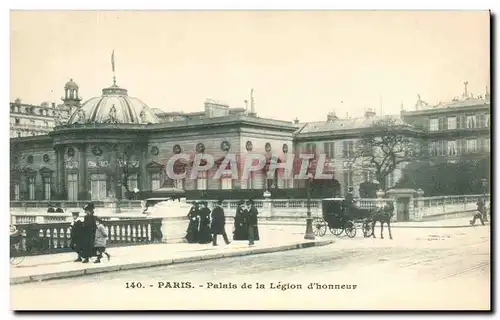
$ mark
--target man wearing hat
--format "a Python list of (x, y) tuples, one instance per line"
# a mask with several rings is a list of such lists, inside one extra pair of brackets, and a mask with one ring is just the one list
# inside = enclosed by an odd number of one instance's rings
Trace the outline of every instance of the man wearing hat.
[(259, 240), (258, 223), (258, 211), (256, 207), (254, 205), (254, 201), (250, 199), (250, 200), (247, 201), (247, 220), (248, 234), (249, 246), (253, 246), (255, 240)]
[(94, 214), (94, 204), (90, 202), (84, 206), (83, 209), (86, 215), (85, 215), (83, 223), (82, 238), (82, 253), (83, 263), (89, 263), (89, 258), (95, 255), (94, 243), (97, 224), (96, 218)]
[(223, 208), (221, 206), (223, 202), (224, 201), (220, 200), (218, 201), (217, 201), (216, 205), (212, 212), (212, 216), (211, 229), (213, 236), (213, 246), (217, 246), (217, 237), (219, 234), (222, 235), (224, 240), (226, 244), (229, 244), (230, 242), (227, 236), (225, 229), (225, 216)]

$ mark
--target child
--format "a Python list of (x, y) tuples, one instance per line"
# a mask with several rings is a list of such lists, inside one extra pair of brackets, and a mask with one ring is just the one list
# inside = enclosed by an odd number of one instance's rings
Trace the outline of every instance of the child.
[(106, 228), (103, 224), (101, 219), (97, 218), (96, 219), (97, 225), (97, 229), (96, 229), (94, 246), (96, 250), (97, 254), (97, 259), (93, 262), (96, 263), (100, 263), (101, 258), (103, 253), (107, 256), (108, 261), (110, 260), (110, 256), (106, 251), (106, 243), (108, 235)]

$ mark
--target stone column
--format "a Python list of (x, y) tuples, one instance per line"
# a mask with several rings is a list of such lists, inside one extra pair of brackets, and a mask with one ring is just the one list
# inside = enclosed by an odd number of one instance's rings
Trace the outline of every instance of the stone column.
[(78, 178), (78, 189), (79, 193), (78, 196), (79, 200), (89, 200), (87, 199), (82, 199), (80, 195), (83, 191), (88, 192), (87, 183), (87, 166), (86, 153), (87, 145), (85, 144), (80, 144), (78, 147), (78, 173), (79, 171)]
[(113, 194), (115, 198), (118, 194), (118, 183), (117, 179), (121, 179), (121, 174), (119, 177), (118, 173), (119, 173), (121, 168), (120, 167), (118, 163), (118, 152), (120, 152), (116, 149), (112, 149), (111, 151), (110, 162), (110, 175), (111, 175), (109, 180), (110, 182), (110, 190)]
[(139, 176), (139, 183), (138, 187), (140, 191), (149, 190), (148, 183), (149, 179), (148, 178), (147, 164), (148, 164), (147, 158), (148, 152), (148, 145), (141, 145), (140, 169)]
[[(54, 148), (56, 152), (56, 188), (57, 192), (61, 195), (63, 193), (65, 194), (65, 170), (64, 155), (65, 147), (63, 146), (57, 146)], [(66, 194), (65, 196), (67, 199)]]

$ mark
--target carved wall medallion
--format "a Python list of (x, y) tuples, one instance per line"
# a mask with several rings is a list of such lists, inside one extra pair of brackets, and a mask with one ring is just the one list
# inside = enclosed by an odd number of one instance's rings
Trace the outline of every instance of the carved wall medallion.
[(50, 161), (50, 156), (48, 154), (44, 154), (43, 159), (44, 162), (46, 163)]
[(173, 146), (173, 150), (174, 154), (180, 154), (182, 151), (181, 147), (179, 147), (181, 146), (177, 144)]
[(246, 144), (246, 150), (250, 152), (251, 151), (253, 150), (253, 145), (251, 141), (247, 141)]
[(205, 149), (205, 147), (203, 143), (198, 143), (196, 146), (196, 152), (199, 153), (204, 153)]
[(94, 146), (92, 150), (92, 153), (96, 156), (101, 156), (103, 152), (102, 149), (97, 146)]
[(27, 158), (27, 162), (30, 164), (32, 164), (34, 160), (34, 159), (33, 155), (29, 155)]
[(283, 144), (282, 149), (283, 153), (286, 153), (284, 154), (288, 153), (288, 146), (285, 142), (285, 144)]
[(74, 157), (75, 153), (75, 150), (74, 149), (70, 147), (69, 149), (68, 147), (67, 154), (69, 157)]
[(223, 141), (221, 144), (221, 150), (226, 152), (230, 150), (230, 143), (227, 141)]
[(271, 152), (272, 148), (271, 149), (271, 145), (268, 141), (265, 145), (265, 151), (267, 152)]
[(151, 154), (155, 156), (157, 156), (159, 154), (159, 150), (158, 147), (154, 146), (151, 148)]

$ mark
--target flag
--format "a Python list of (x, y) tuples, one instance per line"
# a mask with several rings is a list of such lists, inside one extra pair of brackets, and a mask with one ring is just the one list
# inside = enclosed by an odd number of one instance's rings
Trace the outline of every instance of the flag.
[(114, 72), (115, 72), (115, 68), (114, 55), (114, 49), (113, 49), (111, 58), (112, 70)]

